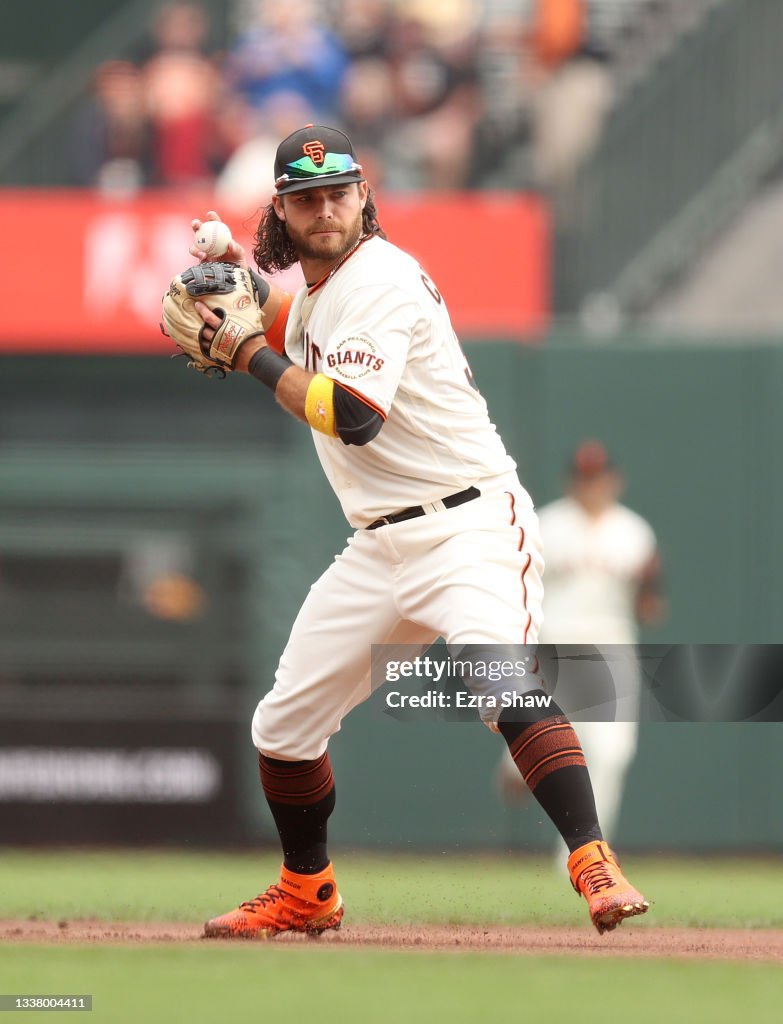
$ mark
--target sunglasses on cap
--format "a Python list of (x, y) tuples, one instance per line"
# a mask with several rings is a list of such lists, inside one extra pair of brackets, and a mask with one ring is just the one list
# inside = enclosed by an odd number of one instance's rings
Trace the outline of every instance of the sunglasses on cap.
[(286, 164), (287, 172), (276, 179), (275, 188), (279, 188), (292, 181), (301, 181), (311, 179), (315, 179), (338, 174), (355, 173), (361, 174), (363, 170), (362, 166), (356, 162), (351, 154), (335, 153), (325, 153), (320, 164), (316, 165), (310, 156), (305, 156), (293, 162)]

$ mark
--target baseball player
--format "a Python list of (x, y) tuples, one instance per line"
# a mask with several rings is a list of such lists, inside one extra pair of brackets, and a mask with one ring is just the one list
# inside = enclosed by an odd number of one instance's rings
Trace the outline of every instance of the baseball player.
[[(423, 651), (441, 635), (449, 646), (535, 644), (541, 619), (543, 566), (536, 513), (488, 414), (451, 325), (445, 302), (435, 283), (414, 259), (387, 241), (379, 225), (373, 196), (347, 135), (331, 127), (308, 125), (283, 140), (276, 151), (274, 197), (260, 219), (253, 256), (261, 271), (280, 271), (299, 261), (306, 283), (293, 298), (258, 277), (266, 333), (242, 345), (234, 368), (248, 373), (273, 392), (283, 409), (310, 427), (320, 462), (353, 531), (346, 546), (311, 589), (295, 621), (271, 689), (257, 707), (252, 724), (262, 787), (281, 838), (283, 862), (279, 879), (260, 894), (205, 925), (209, 937), (266, 937), (288, 930), (316, 933), (340, 926), (344, 908), (327, 850), (327, 821), (336, 803), (327, 743), (351, 709), (370, 696), (370, 645), (409, 644)], [(570, 848), (569, 869), (575, 889), (586, 897), (591, 918), (600, 932), (647, 910), (648, 902), (623, 876), (600, 830), (584, 755), (569, 722), (553, 701), (548, 708), (502, 711), (490, 725), (503, 736), (521, 773)], [(207, 340), (223, 321), (203, 303), (197, 304)], [(247, 267), (243, 249), (233, 242), (227, 258)]]
[[(589, 765), (600, 820), (606, 836), (613, 839), (626, 774), (636, 752), (641, 681), (635, 650), (638, 625), (657, 625), (664, 613), (656, 539), (652, 528), (640, 515), (619, 503), (623, 485), (622, 477), (603, 445), (596, 441), (584, 441), (575, 451), (569, 464), (567, 494), (539, 510), (540, 529), (547, 563), (547, 584), (544, 602), (544, 623), (539, 640), (547, 643), (597, 646), (604, 656), (615, 707), (608, 708), (610, 720), (574, 722)], [(555, 692), (564, 708), (582, 707), (584, 670), (568, 674), (568, 659), (564, 659)], [(525, 786), (511, 759), (502, 758), (499, 782), (509, 804), (524, 795)]]

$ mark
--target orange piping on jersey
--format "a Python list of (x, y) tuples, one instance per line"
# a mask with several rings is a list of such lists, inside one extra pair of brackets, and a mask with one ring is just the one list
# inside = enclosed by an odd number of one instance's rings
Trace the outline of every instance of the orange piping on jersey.
[[(528, 632), (532, 623), (532, 614), (527, 608), (527, 587), (525, 581), (525, 576), (530, 566), (532, 559), (532, 555), (528, 554), (527, 560), (521, 574), (520, 578), (523, 594), (523, 607), (528, 616), (528, 620), (524, 630), (523, 639), (523, 644), (527, 643)], [(505, 492), (509, 495), (511, 510), (511, 516), (510, 525), (514, 526), (516, 522), (515, 507), (515, 500), (514, 495), (510, 492)], [(519, 526), (520, 534), (520, 538), (518, 549), (521, 552), (524, 545), (525, 536), (523, 528)]]
[(383, 409), (376, 405), (363, 394), (355, 390), (340, 382), (336, 381), (334, 383), (348, 392), (357, 398), (370, 408), (379, 414), (385, 423), (387, 415)]
[(324, 275), (309, 288), (308, 296), (313, 294), (329, 280), (332, 276), (337, 271), (353, 256), (364, 243), (374, 236), (370, 235), (362, 238), (353, 250)]
[(532, 620), (532, 614), (527, 608), (527, 589), (525, 581), (525, 575), (530, 566), (532, 559), (532, 555), (528, 554), (527, 562), (521, 574), (521, 581), (523, 592), (523, 606), (528, 615), (528, 621), (523, 634), (523, 644), (527, 644), (528, 633)]
[(284, 350), (286, 325), (293, 299), (292, 295), (284, 293), (279, 309), (272, 323), (265, 332), (265, 335), (268, 346), (278, 354), (283, 354)]

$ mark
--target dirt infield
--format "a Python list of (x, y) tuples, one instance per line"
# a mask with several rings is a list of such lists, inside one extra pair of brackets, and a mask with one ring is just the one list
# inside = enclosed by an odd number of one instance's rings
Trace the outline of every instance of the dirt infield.
[[(493, 952), (539, 955), (566, 955), (716, 959), (783, 963), (783, 930), (765, 930), (629, 927), (601, 936), (587, 928), (492, 927), (435, 925), (428, 926), (356, 924), (317, 937), (285, 935), (272, 940), (276, 945), (331, 949), (352, 948), (414, 951)], [(64, 920), (58, 922), (34, 919), (0, 921), (0, 942), (13, 943), (94, 944), (118, 944), (191, 943), (222, 940), (203, 940), (200, 925), (162, 922), (109, 922), (93, 920)]]

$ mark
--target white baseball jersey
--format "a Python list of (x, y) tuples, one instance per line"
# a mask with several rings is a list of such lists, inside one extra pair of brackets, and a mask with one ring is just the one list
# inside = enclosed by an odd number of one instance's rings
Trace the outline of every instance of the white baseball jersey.
[(547, 568), (542, 641), (552, 643), (634, 644), (637, 637), (635, 602), (641, 572), (656, 550), (656, 540), (653, 530), (643, 518), (623, 505), (615, 504), (597, 518), (590, 517), (578, 502), (567, 496), (546, 506), (538, 512)]
[(355, 393), (387, 420), (378, 435), (366, 446), (346, 446), (340, 439), (312, 431), (320, 461), (351, 525), (360, 529), (381, 516), (439, 499), (485, 481), (506, 476), (517, 469), (488, 416), (487, 406), (475, 386), (438, 289), (412, 257), (378, 236), (364, 241), (323, 283), (297, 292), (287, 320), (285, 351), (293, 363), (309, 371), (321, 372)]
[[(325, 472), (356, 532), (310, 591), (298, 615), (279, 664), (273, 688), (258, 705), (252, 727), (255, 746), (268, 756), (302, 761), (319, 757), (349, 711), (371, 695), (371, 645), (407, 645), (420, 654), (440, 636), (449, 646), (535, 644), (541, 619), (543, 561), (536, 514), (472, 380), (440, 294), (414, 259), (376, 236), (361, 243), (321, 284), (298, 291), (287, 318), (285, 350), (297, 366), (324, 374), (356, 394), (387, 421), (367, 445), (355, 446), (313, 430), (314, 441)], [(428, 505), (427, 514), (371, 530), (361, 529), (377, 519), (414, 505)], [(481, 496), (448, 509), (439, 502), (442, 498), (475, 485)], [(500, 710), (480, 712), (491, 728)]]

